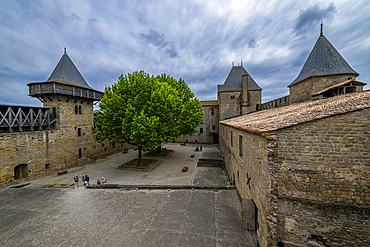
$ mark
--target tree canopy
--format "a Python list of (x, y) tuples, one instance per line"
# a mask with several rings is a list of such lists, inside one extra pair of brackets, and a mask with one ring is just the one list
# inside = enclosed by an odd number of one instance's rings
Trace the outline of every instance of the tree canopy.
[(139, 150), (138, 158), (139, 164), (141, 161), (141, 150), (155, 147), (160, 143), (169, 139), (174, 139), (183, 135), (191, 135), (197, 133), (197, 128), (202, 121), (203, 115), (203, 111), (200, 103), (182, 79), (177, 80), (164, 74), (157, 76), (151, 76), (143, 71), (125, 75), (121, 75), (117, 83), (105, 88), (104, 96), (99, 105), (100, 109), (95, 118), (95, 126), (92, 128), (95, 140), (99, 141), (110, 140), (117, 142), (127, 142), (136, 145)]

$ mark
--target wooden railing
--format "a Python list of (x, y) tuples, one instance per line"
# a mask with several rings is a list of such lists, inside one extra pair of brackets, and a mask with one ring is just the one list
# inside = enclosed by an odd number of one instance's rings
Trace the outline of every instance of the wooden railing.
[(30, 107), (24, 106), (4, 105), (0, 105), (0, 132), (4, 133), (8, 132), (12, 133), (12, 132), (35, 131), (40, 131), (46, 129), (51, 129), (51, 125), (56, 122), (55, 116), (52, 116), (49, 108), (45, 107)]

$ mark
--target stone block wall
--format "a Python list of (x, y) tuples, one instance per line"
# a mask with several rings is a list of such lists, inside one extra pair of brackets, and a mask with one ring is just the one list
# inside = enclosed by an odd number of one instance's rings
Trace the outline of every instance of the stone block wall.
[(296, 103), (310, 100), (310, 95), (320, 91), (331, 86), (348, 80), (348, 78), (355, 79), (357, 77), (353, 74), (344, 74), (340, 75), (318, 76), (308, 78), (294, 85), (290, 86), (290, 103)]
[(351, 203), (370, 204), (370, 108), (367, 109), (321, 119), (281, 130), (277, 132), (278, 138), (278, 157), (281, 164), (280, 168), (282, 176), (278, 178), (278, 184), (279, 195), (293, 196), (310, 199), (323, 201), (327, 200), (330, 201)]
[[(83, 165), (92, 162), (97, 159), (115, 153), (120, 152), (127, 148), (132, 148), (132, 145), (126, 144), (115, 143), (107, 141), (100, 143), (94, 141), (91, 134), (91, 129), (87, 131), (84, 137), (85, 143), (83, 140), (77, 141), (75, 137), (77, 131), (70, 131), (66, 130), (37, 131), (31, 132), (4, 133), (0, 135), (0, 186), (15, 184), (17, 182), (14, 177), (15, 173), (14, 168), (19, 165), (23, 164), (27, 164), (28, 175), (23, 179), (18, 181), (25, 181), (29, 179), (34, 178), (48, 174), (52, 172), (79, 165)], [(81, 157), (78, 155), (81, 147)]]
[(53, 130), (36, 131), (32, 132), (1, 133), (0, 138), (0, 186), (13, 184), (20, 181), (15, 181), (15, 169), (18, 165), (27, 164), (27, 175), (22, 180), (26, 180), (47, 174), (51, 172), (78, 165), (83, 165), (105, 156), (122, 151), (127, 148), (132, 148), (132, 145), (105, 141), (101, 143), (94, 141), (91, 128), (93, 125), (93, 108), (92, 101), (58, 95), (53, 95), (45, 98), (44, 106), (49, 107), (56, 116), (57, 122)]
[(259, 109), (260, 109), (261, 101), (261, 90), (250, 90), (248, 91), (249, 99), (249, 104), (246, 106), (242, 106), (242, 111), (243, 115), (247, 114), (251, 112), (253, 112)]
[(219, 112), (219, 120), (222, 121), (222, 120), (241, 115), (240, 102), (241, 92), (219, 92), (218, 98)]
[(277, 218), (277, 225), (280, 241), (285, 247), (308, 246), (370, 246), (370, 239), (369, 235), (370, 229), (370, 208), (362, 205), (327, 202), (322, 202), (311, 200), (307, 200), (296, 198), (279, 196)]
[(210, 143), (210, 136), (211, 134), (215, 134), (219, 135), (219, 122), (218, 124), (219, 112), (218, 105), (204, 105), (201, 101), (202, 105), (202, 108), (204, 112), (203, 120), (202, 124), (198, 127), (198, 129), (197, 133), (191, 136), (182, 136), (174, 140), (177, 142), (202, 143)]
[(241, 198), (252, 198), (258, 208), (258, 238), (261, 246), (370, 246), (369, 224), (370, 198), (370, 108), (338, 115), (300, 124), (263, 135), (259, 135), (235, 128), (224, 124), (220, 124), (220, 131), (221, 135), (220, 146), (231, 181), (234, 181)]
[(278, 222), (278, 240), (288, 246), (306, 245), (311, 246), (355, 246), (366, 246), (370, 244), (370, 238), (368, 234), (362, 234), (369, 231), (367, 226), (369, 222), (370, 202), (370, 109), (357, 111), (316, 120), (277, 131), (277, 159), (270, 165), (275, 167), (276, 173), (273, 173), (273, 188), (278, 196), (278, 210), (277, 214)]
[[(275, 136), (270, 136), (266, 137), (246, 132), (220, 123), (220, 149), (225, 161), (225, 165), (231, 181), (235, 184), (240, 197), (252, 199), (256, 205), (258, 212), (257, 220), (258, 224), (257, 234), (260, 246), (272, 246), (271, 239), (276, 239), (276, 200), (275, 196), (271, 191), (271, 179), (269, 174), (272, 172), (269, 166), (270, 160), (274, 158), (276, 144), (276, 140)], [(241, 147), (242, 153), (239, 152)]]

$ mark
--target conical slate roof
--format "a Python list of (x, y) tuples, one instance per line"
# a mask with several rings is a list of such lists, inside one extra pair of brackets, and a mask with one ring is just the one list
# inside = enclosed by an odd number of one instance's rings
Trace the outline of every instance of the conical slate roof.
[(218, 85), (218, 92), (227, 91), (242, 91), (243, 84), (242, 81), (242, 75), (247, 74), (248, 74), (248, 90), (262, 90), (249, 74), (244, 68), (243, 66), (233, 66), (223, 85)]
[(335, 48), (327, 39), (324, 35), (321, 34), (311, 52), (299, 75), (288, 87), (289, 87), (303, 80), (312, 76), (321, 76), (339, 74), (354, 74), (359, 75), (356, 71), (352, 69), (340, 54)]
[(92, 89), (87, 83), (74, 64), (70, 58), (67, 54), (65, 49), (65, 52), (47, 81), (58, 81), (78, 86)]

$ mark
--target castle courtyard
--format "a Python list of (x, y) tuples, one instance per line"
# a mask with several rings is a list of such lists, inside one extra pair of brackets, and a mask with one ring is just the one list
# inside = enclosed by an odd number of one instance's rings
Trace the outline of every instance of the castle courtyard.
[[(204, 181), (213, 185), (226, 186), (226, 182), (221, 173), (213, 177), (208, 177), (203, 179), (206, 167), (198, 167), (201, 171), (197, 172), (196, 162), (200, 152), (194, 152), (195, 145), (182, 146), (178, 144), (166, 144), (167, 148), (176, 151), (167, 159), (161, 159), (161, 164), (150, 172), (123, 170), (119, 170), (115, 168), (124, 162), (136, 157), (136, 151), (131, 150), (126, 154), (115, 154), (86, 166), (68, 169), (67, 175), (52, 175), (30, 181), (32, 183), (22, 188), (0, 188), (0, 206), (2, 214), (0, 220), (0, 243), (4, 246), (95, 246), (99, 245), (114, 246), (256, 246), (251, 232), (242, 229), (242, 213), (239, 199), (235, 189), (220, 190), (174, 189), (133, 190), (119, 189), (85, 189), (80, 185), (80, 189), (72, 189), (73, 176), (76, 172), (81, 178), (84, 173), (88, 174), (94, 184), (97, 176), (104, 176), (108, 178), (108, 183), (112, 183), (124, 185), (186, 185), (196, 180), (200, 184)], [(203, 147), (203, 152), (217, 147), (209, 145)], [(182, 172), (183, 166), (188, 166), (188, 172)], [(66, 188), (49, 188), (53, 186)], [(195, 158), (190, 158), (193, 153)]]

